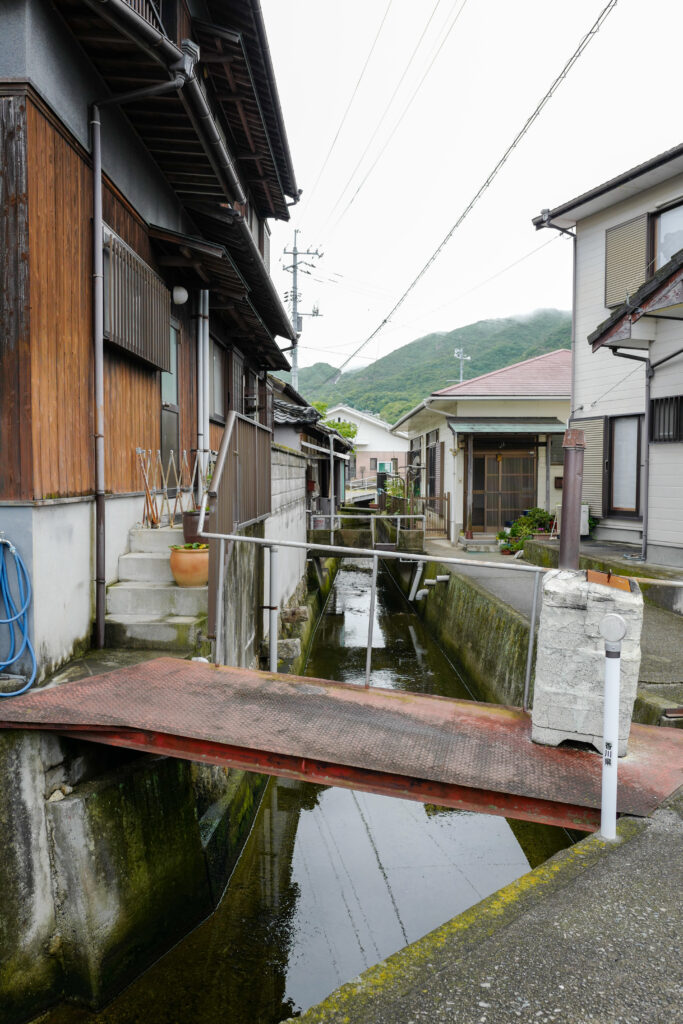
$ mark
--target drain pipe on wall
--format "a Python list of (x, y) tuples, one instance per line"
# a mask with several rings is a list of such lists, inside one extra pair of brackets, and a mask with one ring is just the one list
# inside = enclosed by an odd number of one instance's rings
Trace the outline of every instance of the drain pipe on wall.
[(209, 331), (208, 327), (209, 311), (209, 292), (205, 289), (199, 290), (197, 325), (197, 444), (199, 465), (201, 470), (200, 487), (203, 491), (208, 467), (208, 450), (210, 446), (209, 433), (209, 419), (210, 415), (209, 400), (209, 359), (208, 346)]
[(105, 643), (106, 572), (105, 563), (106, 542), (105, 531), (105, 463), (104, 441), (105, 431), (104, 404), (104, 309), (101, 127), (100, 110), (108, 106), (117, 106), (139, 99), (181, 90), (194, 71), (194, 65), (198, 56), (197, 52), (184, 54), (183, 66), (172, 79), (146, 88), (105, 98), (91, 107), (91, 135), (93, 170), (93, 247), (92, 268), (93, 290), (93, 331), (95, 410), (95, 511), (96, 515), (95, 546), (96, 613), (95, 618), (95, 647), (102, 650)]

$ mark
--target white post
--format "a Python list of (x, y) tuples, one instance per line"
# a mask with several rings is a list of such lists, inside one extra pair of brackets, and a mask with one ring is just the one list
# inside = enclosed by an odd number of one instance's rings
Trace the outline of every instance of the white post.
[(626, 624), (623, 618), (616, 614), (607, 614), (600, 623), (600, 632), (605, 641), (605, 679), (601, 817), (601, 834), (604, 839), (611, 840), (616, 839), (617, 795), (617, 771), (619, 736), (620, 668), (621, 643), (626, 633)]
[(368, 636), (366, 658), (366, 665), (365, 688), (369, 688), (370, 684), (372, 646), (376, 593), (378, 565), (378, 556), (374, 555), (373, 561), (370, 608), (369, 611)]
[(269, 613), (269, 670), (277, 674), (278, 662), (278, 614), (279, 610), (278, 591), (278, 549), (277, 545), (271, 545), (270, 550)]

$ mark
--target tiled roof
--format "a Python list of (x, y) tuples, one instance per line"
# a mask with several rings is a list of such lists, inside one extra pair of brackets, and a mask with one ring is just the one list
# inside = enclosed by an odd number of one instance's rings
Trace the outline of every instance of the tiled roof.
[(567, 349), (560, 349), (480, 376), (432, 393), (435, 396), (470, 397), (485, 397), (492, 396), (509, 397), (570, 395), (571, 377), (571, 351)]

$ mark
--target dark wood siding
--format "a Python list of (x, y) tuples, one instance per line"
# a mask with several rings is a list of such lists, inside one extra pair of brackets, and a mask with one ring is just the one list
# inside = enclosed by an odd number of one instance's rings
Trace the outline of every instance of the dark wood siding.
[(2, 447), (0, 451), (0, 499), (18, 499), (30, 497), (32, 488), (31, 380), (29, 340), (29, 298), (30, 280), (27, 256), (29, 248), (27, 152), (26, 98), (22, 95), (0, 97), (0, 435)]
[(83, 494), (92, 492), (94, 465), (92, 401), (93, 379), (91, 307), (91, 231), (92, 185), (90, 169), (77, 151), (33, 102), (27, 103), (29, 168), (31, 309), (30, 339), (31, 353), (33, 472), (32, 497), (41, 498)]

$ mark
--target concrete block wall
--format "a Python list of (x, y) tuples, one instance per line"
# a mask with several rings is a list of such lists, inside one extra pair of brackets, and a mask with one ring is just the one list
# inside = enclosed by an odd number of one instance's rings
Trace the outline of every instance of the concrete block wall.
[(555, 570), (545, 575), (538, 639), (532, 719), (532, 740), (554, 746), (566, 740), (589, 743), (602, 753), (605, 660), (604, 641), (600, 633), (600, 625), (606, 614), (615, 613), (623, 617), (628, 630), (622, 645), (619, 726), (619, 756), (625, 755), (637, 688), (640, 664), (640, 641), (643, 613), (642, 595), (634, 582), (629, 592), (588, 581), (585, 571)]
[[(306, 456), (277, 445), (273, 445), (271, 459), (272, 513), (265, 525), (265, 537), (272, 540), (281, 539), (306, 542)], [(280, 548), (278, 559), (278, 601), (280, 608), (284, 607), (299, 588), (306, 571), (306, 552), (302, 549)], [(269, 594), (269, 564), (266, 556), (264, 568), (264, 592), (266, 599)], [(264, 635), (268, 635), (268, 615), (264, 614)]]

